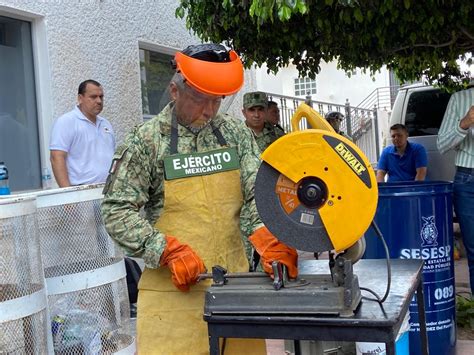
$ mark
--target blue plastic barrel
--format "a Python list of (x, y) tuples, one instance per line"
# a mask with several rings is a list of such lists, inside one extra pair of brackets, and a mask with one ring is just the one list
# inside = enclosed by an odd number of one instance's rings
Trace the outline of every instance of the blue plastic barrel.
[[(424, 182), (379, 183), (379, 199), (376, 214), (374, 219), (382, 232), (388, 246), (391, 258), (412, 259), (425, 259), (423, 271), (424, 293), (427, 328), (430, 354), (439, 355), (454, 355), (456, 342), (455, 309), (455, 289), (454, 274), (452, 212), (452, 183), (440, 181), (428, 181)], [(421, 354), (420, 346), (419, 325), (416, 298), (410, 303), (410, 355)], [(378, 259), (385, 258), (385, 252), (381, 242), (371, 227), (365, 234), (367, 246), (364, 258), (369, 259)]]

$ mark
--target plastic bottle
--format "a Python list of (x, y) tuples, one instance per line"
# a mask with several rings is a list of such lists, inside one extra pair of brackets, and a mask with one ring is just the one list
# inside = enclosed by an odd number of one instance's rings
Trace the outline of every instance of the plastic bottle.
[(62, 345), (72, 350), (75, 349), (82, 349), (81, 353), (85, 355), (100, 355), (102, 349), (100, 324), (98, 316), (89, 310), (84, 310), (74, 309), (68, 312), (65, 329), (63, 335), (63, 340)]
[(55, 350), (59, 350), (62, 345), (63, 344), (61, 344), (64, 332), (66, 317), (66, 316), (60, 314), (53, 316), (51, 323), (52, 334), (53, 340), (53, 345), (55, 349)]
[(52, 182), (51, 175), (50, 171), (48, 167), (44, 167), (42, 170), (42, 185), (43, 189), (51, 189), (52, 187)]
[(10, 195), (9, 180), (8, 170), (4, 162), (0, 162), (0, 195)]

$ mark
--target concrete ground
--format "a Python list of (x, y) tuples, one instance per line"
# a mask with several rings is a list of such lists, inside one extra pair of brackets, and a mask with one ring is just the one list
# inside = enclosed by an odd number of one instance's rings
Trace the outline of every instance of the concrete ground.
[[(470, 293), (469, 279), (469, 275), (467, 263), (467, 259), (464, 257), (459, 260), (455, 262), (455, 279), (456, 291), (457, 293), (468, 294)], [(456, 350), (456, 355), (470, 355), (474, 354), (474, 331), (469, 332), (462, 330), (458, 329), (458, 336)], [(471, 340), (463, 339), (465, 338), (469, 338)]]

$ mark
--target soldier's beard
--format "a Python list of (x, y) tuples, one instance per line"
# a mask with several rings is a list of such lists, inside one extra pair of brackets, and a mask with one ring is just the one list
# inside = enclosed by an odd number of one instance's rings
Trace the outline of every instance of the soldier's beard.
[(198, 118), (187, 125), (188, 127), (197, 128), (202, 128), (208, 125), (212, 118), (207, 118), (209, 119), (203, 118)]
[(200, 117), (194, 120), (191, 119), (193, 118), (184, 117), (178, 114), (175, 103), (172, 103), (171, 109), (172, 111), (172, 115), (176, 116), (176, 119), (179, 124), (185, 127), (191, 131), (192, 133), (196, 134), (209, 125), (212, 120), (215, 116), (210, 118)]
[(206, 120), (200, 120), (200, 122), (197, 122), (195, 121), (185, 127), (195, 134), (199, 133), (200, 131), (209, 125), (212, 119), (213, 118)]
[(213, 118), (206, 119), (204, 118), (199, 118), (191, 122), (188, 122), (191, 120), (187, 119), (184, 119), (180, 117), (177, 117), (178, 122), (185, 127), (195, 134), (199, 133), (200, 131), (209, 125)]

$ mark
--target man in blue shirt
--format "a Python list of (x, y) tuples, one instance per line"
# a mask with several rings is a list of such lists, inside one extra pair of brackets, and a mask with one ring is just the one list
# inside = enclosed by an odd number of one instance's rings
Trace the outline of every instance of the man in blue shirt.
[(385, 148), (382, 153), (377, 166), (377, 182), (385, 182), (385, 175), (388, 174), (388, 182), (411, 181), (424, 181), (427, 171), (427, 156), (425, 148), (421, 145), (413, 142), (408, 142), (408, 129), (402, 124), (396, 124), (389, 128), (393, 145)]

